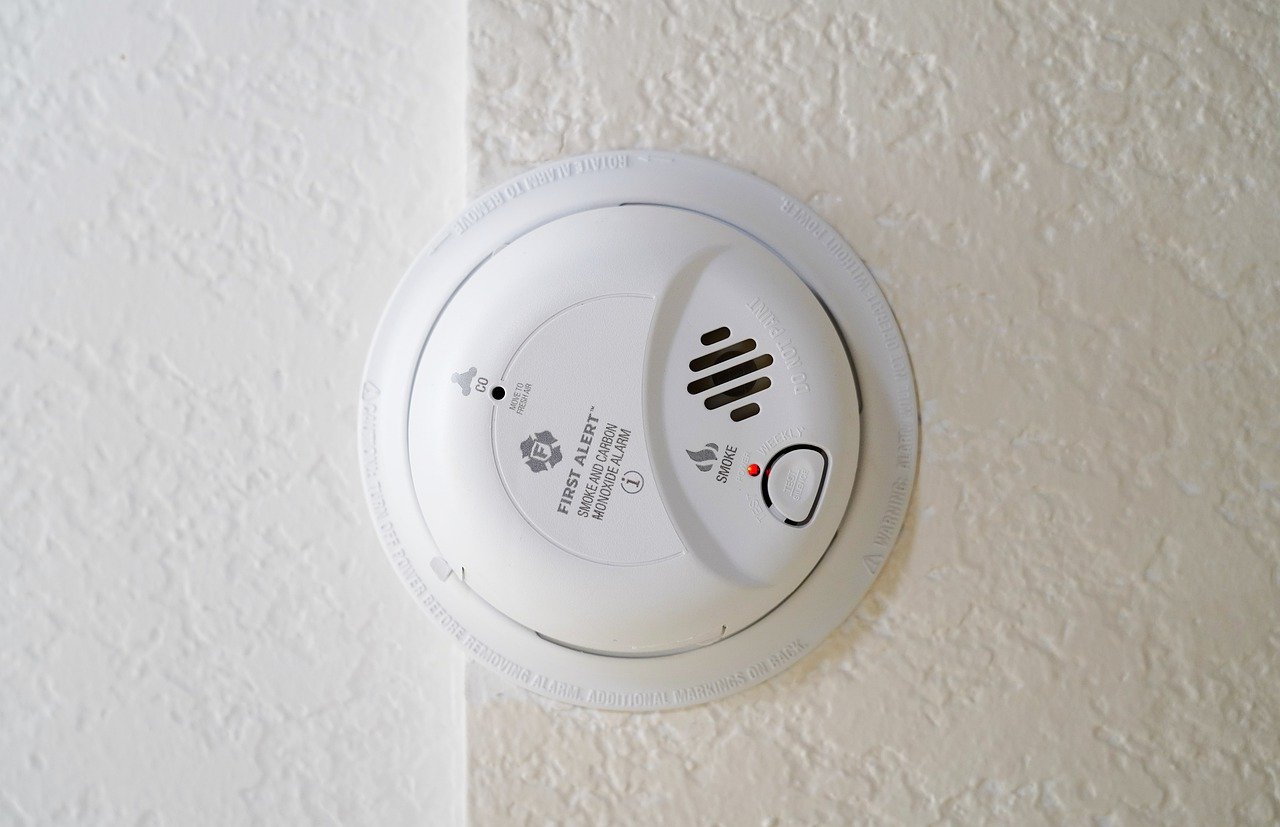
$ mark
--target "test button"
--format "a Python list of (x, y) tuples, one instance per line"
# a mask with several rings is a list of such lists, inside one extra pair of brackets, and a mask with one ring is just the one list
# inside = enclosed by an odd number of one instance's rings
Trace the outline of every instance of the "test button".
[(765, 469), (764, 498), (771, 513), (778, 519), (790, 525), (805, 525), (811, 518), (824, 482), (827, 462), (825, 455), (818, 449), (811, 446), (792, 446), (776, 454)]

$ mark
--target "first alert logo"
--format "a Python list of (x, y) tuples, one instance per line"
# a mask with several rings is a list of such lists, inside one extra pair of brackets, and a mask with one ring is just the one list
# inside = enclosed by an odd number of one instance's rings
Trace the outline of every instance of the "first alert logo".
[(545, 471), (559, 463), (562, 459), (562, 452), (555, 437), (548, 431), (544, 430), (531, 435), (521, 442), (520, 449), (526, 465), (535, 473)]

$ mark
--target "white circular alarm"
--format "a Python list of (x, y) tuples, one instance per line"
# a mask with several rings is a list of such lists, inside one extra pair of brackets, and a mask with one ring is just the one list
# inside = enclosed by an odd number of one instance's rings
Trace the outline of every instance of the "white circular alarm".
[(365, 491), (384, 547), (406, 585), (430, 614), (478, 660), (531, 691), (569, 703), (614, 709), (662, 709), (707, 701), (757, 683), (794, 662), (846, 618), (883, 564), (901, 527), (916, 471), (918, 420), (913, 376), (899, 329), (873, 277), (838, 234), (803, 204), (756, 177), (709, 160), (670, 153), (630, 151), (579, 156), (544, 165), (497, 187), (471, 204), (410, 267), (377, 328), (361, 391), (359, 441)]

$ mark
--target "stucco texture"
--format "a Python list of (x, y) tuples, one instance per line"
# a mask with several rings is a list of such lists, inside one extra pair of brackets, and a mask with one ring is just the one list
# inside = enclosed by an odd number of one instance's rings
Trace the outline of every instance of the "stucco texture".
[(430, 628), (385, 561), (364, 505), (355, 447), (356, 408), (363, 358), (383, 303), (423, 242), (460, 206), (463, 193), (464, 18), (459, 3), (137, 2), (133, 3), (7, 2), (0, 4), (0, 621), (0, 825), (444, 824), (462, 812), (461, 670), (447, 641)]
[(672, 2), (476, 0), (470, 9), (469, 147), (473, 190), (560, 154), (638, 145), (703, 153), (754, 171), (804, 199), (843, 233), (876, 274), (899, 317), (915, 366), (924, 421), (919, 479), (903, 537), (870, 594), (843, 627), (793, 670), (726, 701), (666, 714), (597, 713), (542, 702), (468, 667), (469, 812), (476, 824), (1276, 824), (1280, 818), (1280, 233), (1280, 8), (1268, 0), (1192, 3), (1026, 2)]

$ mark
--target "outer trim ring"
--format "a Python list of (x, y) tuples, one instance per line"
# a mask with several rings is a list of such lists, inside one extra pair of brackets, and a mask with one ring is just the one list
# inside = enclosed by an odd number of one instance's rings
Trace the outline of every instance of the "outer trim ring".
[[(918, 406), (910, 363), (897, 322), (870, 272), (836, 231), (804, 205), (760, 178), (705, 158), (663, 152), (619, 151), (578, 156), (548, 163), (503, 183), (476, 199), (416, 258), (393, 295), (375, 332), (361, 388), (358, 439), (363, 486), (383, 547), (406, 586), (436, 621), (480, 662), (528, 689), (551, 699), (600, 708), (634, 710), (676, 708), (716, 699), (760, 682), (793, 664), (847, 618), (873, 581), (900, 532), (914, 482), (919, 442)], [(469, 590), (440, 554), (418, 508), (413, 491), (407, 449), (408, 408), (413, 377), (430, 328), (458, 286), (489, 255), (538, 225), (580, 210), (636, 202), (672, 205), (704, 213), (740, 228), (777, 252), (818, 295), (845, 339), (855, 367), (862, 402), (860, 458), (852, 499), (833, 544), (807, 579), (780, 606), (746, 630), (706, 647), (660, 657), (622, 658), (571, 650), (511, 621)]]

